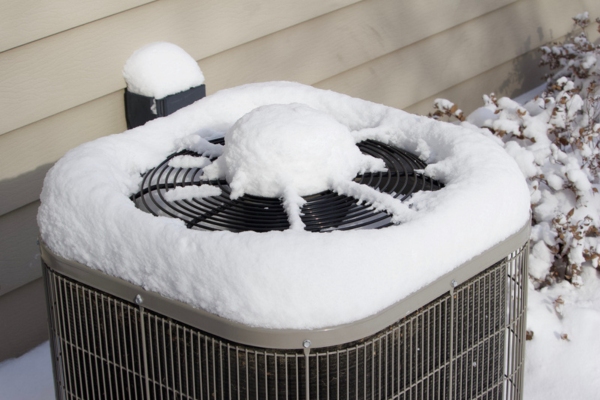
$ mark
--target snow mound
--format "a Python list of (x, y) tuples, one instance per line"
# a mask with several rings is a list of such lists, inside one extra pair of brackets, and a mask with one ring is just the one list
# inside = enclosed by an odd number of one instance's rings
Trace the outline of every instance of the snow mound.
[(166, 42), (154, 42), (146, 45), (135, 51), (126, 62), (123, 69), (123, 75), (126, 81), (128, 90), (133, 93), (157, 99), (161, 99), (167, 96), (181, 92), (204, 83), (204, 77), (196, 61), (180, 47)]
[(347, 127), (337, 121), (328, 114), (301, 104), (279, 105), (275, 104), (259, 107), (239, 119), (227, 134), (224, 152), (218, 163), (204, 169), (207, 179), (225, 176), (232, 189), (231, 198), (235, 199), (246, 193), (264, 197), (282, 197), (286, 189), (292, 190), (301, 196), (314, 194), (329, 189), (332, 182), (351, 180), (360, 172), (385, 171), (384, 161), (361, 153)]
[[(57, 254), (169, 297), (243, 324), (268, 328), (316, 329), (355, 321), (376, 313), (402, 299), (517, 232), (529, 220), (529, 191), (518, 166), (499, 144), (468, 129), (405, 113), (399, 110), (332, 92), (285, 81), (247, 85), (215, 93), (173, 114), (127, 132), (98, 139), (68, 152), (50, 171), (45, 180), (38, 217), (42, 240)], [(206, 155), (220, 153), (221, 147), (207, 143), (212, 138), (247, 134), (261, 140), (263, 134), (254, 130), (265, 125), (264, 117), (279, 108), (286, 114), (308, 114), (338, 133), (315, 133), (303, 128), (291, 129), (291, 135), (278, 134), (275, 129), (264, 137), (273, 139), (306, 134), (311, 143), (295, 142), (299, 153), (317, 143), (341, 141), (352, 155), (350, 136), (354, 142), (370, 139), (397, 146), (417, 155), (429, 163), (424, 173), (443, 182), (446, 187), (435, 192), (417, 192), (406, 204), (377, 192), (361, 193), (352, 182), (342, 179), (331, 186), (339, 193), (350, 193), (401, 217), (399, 225), (377, 230), (359, 230), (312, 233), (300, 229), (266, 232), (212, 232), (187, 229), (181, 220), (150, 215), (136, 208), (128, 197), (139, 189), (141, 174), (163, 162), (169, 154), (188, 148)], [(231, 149), (231, 183), (237, 181), (236, 173), (254, 168), (243, 163), (276, 150), (290, 151), (289, 145), (260, 144), (243, 160)], [(301, 165), (309, 155), (287, 157), (271, 155), (258, 170), (271, 169), (286, 170), (286, 163)], [(298, 193), (283, 193), (284, 207), (298, 212), (289, 213), (292, 225), (298, 223), (303, 185), (295, 184)], [(365, 159), (352, 156), (343, 162), (356, 170)], [(242, 191), (254, 190), (259, 184), (245, 182)], [(242, 116), (255, 124), (235, 126)]]

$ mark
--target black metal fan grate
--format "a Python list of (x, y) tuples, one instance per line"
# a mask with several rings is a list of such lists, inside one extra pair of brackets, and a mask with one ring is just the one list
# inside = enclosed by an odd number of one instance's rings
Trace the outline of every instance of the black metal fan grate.
[[(171, 155), (158, 166), (144, 174), (139, 191), (131, 197), (139, 208), (155, 215), (165, 215), (183, 220), (189, 228), (205, 230), (226, 230), (235, 232), (251, 230), (260, 232), (289, 229), (289, 222), (280, 199), (245, 195), (235, 200), (228, 198), (231, 190), (226, 180), (202, 181), (202, 168), (177, 168), (169, 166), (169, 161), (175, 157), (183, 155), (202, 156), (189, 150), (185, 150)], [(354, 181), (372, 187), (382, 192), (388, 193), (403, 201), (409, 198), (413, 193), (423, 190), (437, 190), (443, 187), (441, 183), (417, 172), (425, 168), (426, 164), (414, 155), (395, 147), (371, 140), (357, 144), (362, 153), (381, 159), (385, 162), (388, 171), (358, 175)], [(302, 209), (302, 219), (306, 226), (307, 231), (347, 230), (361, 228), (380, 228), (392, 225), (391, 217), (383, 211), (376, 212), (367, 204), (361, 204), (354, 198), (338, 194), (330, 190), (304, 197), (307, 202)], [(222, 194), (218, 196), (175, 201), (167, 201), (164, 196), (165, 192), (176, 187), (182, 187), (192, 185), (210, 185), (220, 187)], [(216, 144), (224, 144), (223, 138), (212, 141)]]

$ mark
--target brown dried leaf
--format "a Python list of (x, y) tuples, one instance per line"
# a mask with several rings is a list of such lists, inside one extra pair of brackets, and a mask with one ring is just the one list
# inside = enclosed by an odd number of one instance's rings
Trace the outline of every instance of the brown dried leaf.
[(562, 306), (564, 303), (565, 305), (565, 300), (561, 297), (563, 296), (558, 296), (554, 301), (554, 308), (556, 308)]
[(569, 339), (567, 334), (566, 333), (562, 333), (564, 334), (561, 334), (560, 338), (563, 340), (570, 341), (570, 339)]
[(530, 330), (527, 330), (526, 333), (526, 340), (532, 340), (534, 335), (534, 332)]
[(573, 216), (575, 210), (574, 209), (573, 207), (567, 214), (567, 217), (570, 218)]

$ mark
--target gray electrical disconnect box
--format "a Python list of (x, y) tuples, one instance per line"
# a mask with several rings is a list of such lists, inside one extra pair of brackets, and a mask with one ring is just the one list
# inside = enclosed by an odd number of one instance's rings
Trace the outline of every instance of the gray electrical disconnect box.
[(147, 122), (156, 118), (167, 116), (184, 107), (189, 105), (206, 96), (206, 92), (205, 85), (203, 84), (184, 91), (158, 99), (141, 95), (125, 90), (125, 102), (127, 126), (130, 129), (143, 125)]

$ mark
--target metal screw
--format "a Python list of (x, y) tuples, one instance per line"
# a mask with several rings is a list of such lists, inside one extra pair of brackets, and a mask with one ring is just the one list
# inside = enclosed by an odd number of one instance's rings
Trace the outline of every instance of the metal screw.
[(452, 280), (451, 282), (451, 286), (454, 288), (458, 286), (458, 284), (456, 280)]
[(138, 294), (139, 295), (136, 295), (135, 299), (135, 303), (139, 305), (141, 305), (143, 303), (143, 299), (142, 296)]
[(309, 348), (311, 345), (311, 341), (309, 340), (304, 340), (303, 345), (304, 348)]

